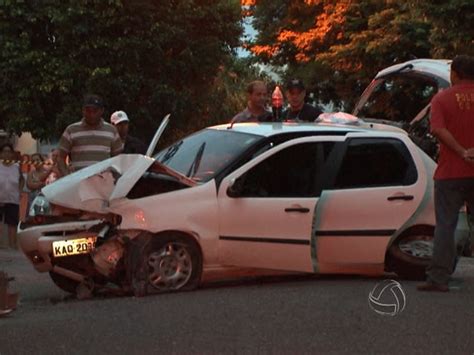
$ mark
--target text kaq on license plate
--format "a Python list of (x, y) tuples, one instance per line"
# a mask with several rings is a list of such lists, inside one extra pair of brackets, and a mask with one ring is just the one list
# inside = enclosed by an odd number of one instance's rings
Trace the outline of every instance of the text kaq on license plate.
[(52, 247), (53, 245), (53, 253), (54, 257), (70, 256), (71, 255), (86, 254), (94, 249), (97, 237), (88, 237), (86, 238), (74, 239), (58, 241), (53, 242)]

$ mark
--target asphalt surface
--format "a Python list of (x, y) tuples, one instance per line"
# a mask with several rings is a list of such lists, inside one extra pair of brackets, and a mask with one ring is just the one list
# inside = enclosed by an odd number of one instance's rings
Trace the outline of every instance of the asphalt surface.
[(474, 354), (474, 259), (462, 258), (450, 286), (449, 294), (416, 292), (417, 282), (399, 280), (406, 297), (406, 308), (394, 316), (380, 315), (369, 307), (368, 297), (373, 288), (390, 279), (346, 276), (295, 276), (249, 277), (242, 279), (207, 283), (200, 290), (141, 298), (104, 296), (84, 301), (76, 300), (55, 287), (47, 275), (36, 273), (20, 252), (0, 250), (0, 269), (15, 277), (9, 289), (20, 291), (20, 301), (17, 309), (8, 316), (0, 317), (0, 354), (80, 354), (84, 353), (105, 354), (119, 353), (126, 354), (160, 353), (167, 354), (368, 354)]

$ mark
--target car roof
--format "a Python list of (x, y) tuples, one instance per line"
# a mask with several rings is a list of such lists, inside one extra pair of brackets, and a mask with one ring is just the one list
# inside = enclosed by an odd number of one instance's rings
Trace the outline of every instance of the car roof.
[(406, 135), (406, 131), (396, 127), (389, 125), (365, 122), (359, 119), (360, 123), (358, 125), (352, 124), (336, 124), (324, 123), (302, 122), (293, 122), (289, 121), (285, 122), (251, 122), (219, 125), (210, 127), (207, 129), (224, 130), (229, 130), (268, 137), (275, 135), (287, 133), (294, 133), (313, 132), (316, 134), (326, 133), (329, 135), (338, 134), (338, 135), (350, 132), (362, 132), (385, 131), (399, 133)]
[(376, 79), (401, 71), (413, 71), (438, 77), (450, 83), (450, 68), (451, 60), (443, 59), (415, 59), (391, 66), (382, 70), (376, 75)]

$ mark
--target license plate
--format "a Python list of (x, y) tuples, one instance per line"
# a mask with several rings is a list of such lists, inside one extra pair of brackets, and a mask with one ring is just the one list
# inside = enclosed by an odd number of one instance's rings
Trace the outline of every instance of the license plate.
[(52, 247), (53, 245), (53, 253), (54, 257), (58, 257), (90, 253), (94, 249), (97, 237), (89, 237), (85, 238), (57, 241), (53, 242)]

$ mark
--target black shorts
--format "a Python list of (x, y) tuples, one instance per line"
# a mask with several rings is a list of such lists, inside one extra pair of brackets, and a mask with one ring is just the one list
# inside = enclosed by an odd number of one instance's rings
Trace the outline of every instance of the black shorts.
[(3, 208), (4, 218), (4, 223), (8, 225), (12, 225), (17, 226), (19, 221), (19, 204), (5, 203)]

